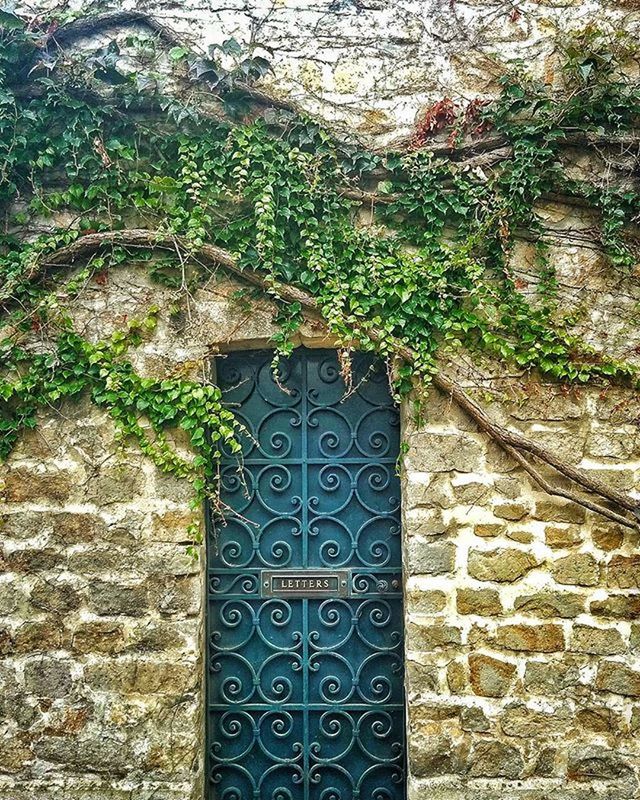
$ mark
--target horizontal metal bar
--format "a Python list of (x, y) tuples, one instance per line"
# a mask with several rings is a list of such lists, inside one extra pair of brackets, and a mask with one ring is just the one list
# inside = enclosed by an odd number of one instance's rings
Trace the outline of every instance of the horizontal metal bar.
[(319, 712), (330, 711), (340, 711), (344, 712), (357, 711), (379, 711), (384, 712), (404, 710), (404, 704), (399, 703), (393, 704), (389, 703), (385, 703), (378, 706), (374, 705), (366, 705), (350, 704), (346, 705), (310, 704), (285, 704), (281, 705), (275, 704), (240, 704), (237, 706), (228, 703), (226, 704), (208, 704), (207, 709), (212, 712), (227, 711), (277, 711), (315, 711)]
[[(208, 568), (208, 574), (213, 576), (218, 575), (234, 575), (243, 574), (259, 576), (260, 572), (264, 567), (257, 566), (257, 567), (228, 567), (223, 568), (213, 567)], [(379, 574), (401, 574), (401, 570), (397, 567), (361, 567), (357, 566), (345, 567), (356, 573), (372, 575)], [(304, 565), (299, 565), (298, 569), (326, 569), (326, 567), (316, 567)], [(284, 570), (296, 569), (296, 566), (283, 568)]]
[[(275, 467), (283, 465), (296, 465), (333, 466), (352, 465), (375, 466), (381, 464), (396, 464), (398, 458), (391, 458), (364, 457), (360, 458), (342, 458), (333, 460), (325, 458), (314, 459), (310, 458), (242, 458), (242, 465), (270, 465)], [(221, 466), (239, 466), (238, 460), (221, 460)]]

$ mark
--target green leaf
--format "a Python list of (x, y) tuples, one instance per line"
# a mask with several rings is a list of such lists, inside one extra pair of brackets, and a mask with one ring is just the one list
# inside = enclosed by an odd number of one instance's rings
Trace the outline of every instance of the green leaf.
[(12, 12), (6, 9), (0, 9), (0, 27), (9, 30), (15, 30), (24, 28), (25, 22)]

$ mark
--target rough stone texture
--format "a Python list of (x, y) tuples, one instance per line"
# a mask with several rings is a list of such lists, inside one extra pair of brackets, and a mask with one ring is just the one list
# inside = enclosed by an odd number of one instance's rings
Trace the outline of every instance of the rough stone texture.
[(552, 573), (556, 581), (561, 584), (566, 585), (594, 586), (598, 584), (599, 576), (599, 567), (595, 557), (588, 553), (582, 553), (580, 554), (570, 555), (564, 558), (557, 560), (551, 567)]
[(635, 670), (619, 662), (609, 661), (604, 661), (599, 665), (596, 682), (596, 687), (609, 692), (630, 697), (640, 697), (640, 670)]
[[(638, 534), (545, 494), (447, 398), (432, 392), (419, 430), (407, 407), (402, 437), (410, 444), (403, 471), (407, 632), (407, 692), (410, 716), (408, 793), (410, 800), (625, 800), (640, 797), (640, 608)], [(189, 509), (189, 487), (157, 474), (143, 458), (117, 449), (112, 424), (86, 402), (65, 405), (60, 416), (43, 417), (39, 428), (23, 437), (0, 476), (0, 800), (196, 800), (202, 797), (202, 604), (204, 562), (186, 557), (186, 528), (199, 516)], [(266, 84), (318, 114), (379, 145), (407, 132), (428, 103), (445, 95), (470, 98), (494, 93), (501, 71), (493, 54), (523, 58), (544, 80), (554, 81), (556, 32), (606, 20), (614, 31), (623, 15), (639, 26), (636, 0), (526, 0), (516, 3), (497, 0), (340, 0), (336, 2), (164, 2), (122, 2), (112, 6), (146, 8), (205, 47), (231, 36), (273, 47), (275, 71)], [(523, 377), (499, 385), (490, 413), (616, 485), (637, 493), (640, 480), (637, 398), (623, 389), (563, 389)], [(144, 374), (197, 373), (212, 350), (264, 346), (274, 329), (272, 305), (260, 300), (247, 312), (232, 303), (238, 285), (224, 279), (196, 291), (185, 325), (161, 324), (157, 336), (133, 353), (136, 365)], [(582, 334), (627, 356), (640, 342), (624, 324), (624, 308), (634, 315), (638, 296), (628, 284), (607, 288), (598, 276), (607, 270), (590, 248), (551, 246), (559, 280), (600, 305), (586, 320)], [(150, 284), (139, 270), (123, 268), (81, 294), (74, 309), (79, 327), (94, 339), (107, 335), (153, 303), (167, 309), (174, 301), (173, 292)], [(562, 228), (592, 225), (573, 209), (547, 204), (539, 213)], [(519, 279), (532, 262), (532, 248), (522, 242), (515, 252)], [(321, 344), (323, 332), (306, 324), (298, 341)], [(30, 15), (60, 5), (52, 0), (29, 2)]]
[(496, 640), (499, 645), (509, 650), (521, 651), (550, 652), (563, 651), (565, 643), (562, 626), (547, 623), (534, 625), (505, 625), (498, 628)]
[(626, 646), (622, 635), (618, 630), (610, 628), (603, 629), (589, 626), (576, 624), (573, 628), (570, 649), (574, 651), (598, 655), (614, 655), (626, 653)]
[(484, 655), (474, 654), (469, 657), (470, 679), (471, 685), (475, 694), (488, 697), (503, 697), (508, 694), (514, 676), (516, 672), (516, 665)]
[(468, 571), (470, 576), (482, 581), (509, 582), (515, 581), (539, 564), (538, 560), (531, 553), (513, 549), (499, 549), (487, 552), (481, 551), (471, 551), (469, 555)]

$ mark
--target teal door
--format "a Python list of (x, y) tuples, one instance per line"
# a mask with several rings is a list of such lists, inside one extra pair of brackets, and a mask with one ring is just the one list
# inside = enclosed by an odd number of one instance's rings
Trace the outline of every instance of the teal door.
[(335, 351), (299, 349), (281, 365), (276, 379), (271, 370), (272, 352), (252, 351), (221, 358), (217, 364), (218, 381), (226, 401), (246, 426), (241, 463), (235, 458), (224, 459), (221, 475), (221, 512), (209, 513), (208, 540), (207, 692), (207, 798), (213, 800), (402, 800), (405, 796), (402, 595), (399, 481), (395, 471), (399, 448), (399, 422), (384, 368), (367, 355), (357, 354), (346, 386)]

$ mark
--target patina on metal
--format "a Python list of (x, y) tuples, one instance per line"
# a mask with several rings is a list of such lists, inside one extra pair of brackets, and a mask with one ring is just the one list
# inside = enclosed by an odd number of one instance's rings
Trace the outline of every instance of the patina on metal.
[(227, 511), (222, 519), (208, 515), (207, 792), (211, 800), (405, 800), (402, 596), (399, 483), (396, 466), (399, 449), (399, 423), (384, 367), (368, 355), (355, 354), (351, 385), (345, 386), (336, 351), (299, 349), (281, 364), (276, 379), (271, 371), (272, 353), (264, 350), (233, 354), (217, 361), (217, 376), (226, 403), (235, 410), (246, 429), (242, 457), (225, 456), (221, 472), (221, 501)]

